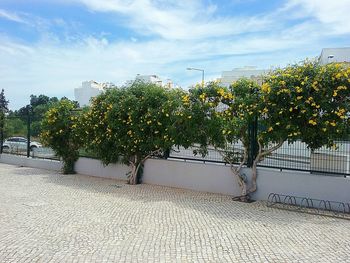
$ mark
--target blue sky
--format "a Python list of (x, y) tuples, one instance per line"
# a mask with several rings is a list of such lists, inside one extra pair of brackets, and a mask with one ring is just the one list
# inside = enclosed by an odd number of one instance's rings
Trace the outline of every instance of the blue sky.
[(119, 85), (139, 74), (156, 74), (165, 79), (169, 78), (184, 88), (201, 80), (200, 72), (186, 71), (186, 67), (196, 67), (205, 69), (206, 80), (218, 78), (222, 71), (245, 66), (255, 66), (266, 69), (282, 66), (318, 56), (322, 48), (350, 46), (350, 29), (348, 15), (350, 8), (350, 0), (327, 1), (323, 0), (190, 0), (182, 1), (172, 0), (6, 0), (0, 0), (0, 88), (4, 88), (12, 109), (16, 109), (28, 103), (30, 94), (73, 97), (73, 90), (86, 80), (95, 80), (99, 82), (111, 81)]

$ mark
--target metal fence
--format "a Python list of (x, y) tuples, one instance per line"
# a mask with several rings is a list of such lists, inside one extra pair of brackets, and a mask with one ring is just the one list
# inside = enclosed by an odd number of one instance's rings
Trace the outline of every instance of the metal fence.
[[(275, 168), (282, 170), (295, 170), (309, 172), (315, 174), (329, 174), (343, 176), (350, 175), (350, 141), (336, 141), (336, 147), (332, 149), (326, 147), (322, 147), (314, 152), (307, 148), (306, 144), (299, 141), (289, 144), (286, 142), (277, 150), (259, 162), (258, 166), (263, 167)], [(226, 163), (220, 152), (221, 150), (217, 151), (212, 147), (208, 149), (208, 153), (205, 157), (193, 154), (193, 150), (196, 150), (196, 148), (185, 149), (181, 147), (179, 148), (173, 148), (170, 153), (169, 158), (206, 162)], [(234, 152), (237, 157), (235, 163), (237, 164), (242, 157), (243, 149), (242, 144), (238, 143), (227, 147), (232, 149), (231, 152)]]
[[(315, 174), (329, 174), (341, 176), (350, 176), (350, 140), (344, 140), (340, 141), (336, 141), (336, 146), (333, 150), (325, 147), (312, 151), (307, 148), (306, 144), (299, 141), (289, 144), (286, 142), (278, 149), (271, 154), (260, 161), (259, 166), (273, 168), (283, 170), (294, 170), (303, 171)], [(40, 141), (39, 136), (41, 119), (31, 113), (29, 116), (6, 116), (4, 124), (4, 129), (2, 130), (4, 141), (1, 150), (8, 153), (20, 155), (24, 155), (34, 158), (59, 159), (52, 149), (40, 146)], [(182, 147), (175, 147), (171, 150), (168, 158), (194, 161), (201, 162), (212, 162), (222, 164), (227, 163), (223, 156), (229, 154), (234, 157), (234, 163), (239, 163), (242, 157), (243, 151), (242, 143), (239, 142), (235, 144), (227, 145), (226, 149), (220, 149), (218, 150), (213, 147), (209, 147), (207, 153), (204, 157), (200, 154), (194, 154), (193, 152), (199, 149), (199, 145), (186, 149)], [(80, 155), (85, 157), (96, 158), (94, 154), (82, 150)], [(252, 141), (256, 135), (256, 130), (253, 129), (251, 133)], [(16, 138), (17, 141), (11, 143), (11, 138)]]

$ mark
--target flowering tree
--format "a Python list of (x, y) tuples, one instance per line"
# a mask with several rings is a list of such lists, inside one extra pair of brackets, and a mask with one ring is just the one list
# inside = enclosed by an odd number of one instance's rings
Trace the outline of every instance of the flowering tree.
[[(231, 169), (236, 177), (241, 188), (241, 200), (245, 201), (251, 193), (255, 192), (257, 188), (257, 165), (264, 158), (279, 148), (287, 141), (291, 143), (297, 140), (303, 141), (312, 149), (316, 149), (325, 145), (330, 147), (334, 144), (334, 140), (349, 135), (350, 99), (349, 79), (350, 73), (349, 68), (334, 64), (322, 66), (307, 61), (299, 65), (289, 66), (283, 69), (278, 69), (265, 78), (265, 82), (261, 86), (250, 80), (242, 79), (232, 84), (229, 89), (222, 88), (218, 83), (209, 83), (203, 88), (198, 88), (190, 90), (189, 94), (183, 97), (184, 109), (182, 114), (185, 125), (181, 130), (189, 138), (187, 146), (194, 142), (201, 144), (201, 153), (205, 154), (208, 146), (212, 145), (221, 153), (226, 161), (231, 164)], [(247, 179), (240, 172), (242, 167), (247, 161), (248, 152), (252, 150), (249, 135), (249, 126), (256, 118), (260, 124), (257, 133), (257, 153), (252, 166), (252, 176), (251, 185), (249, 189)], [(239, 140), (243, 146), (243, 152), (237, 156), (229, 147)]]
[[(246, 177), (241, 174), (241, 168), (247, 163), (249, 147), (248, 129), (249, 125), (254, 119), (258, 110), (258, 104), (259, 96), (257, 95), (258, 85), (252, 81), (241, 79), (228, 89), (223, 87), (217, 82), (209, 82), (203, 87), (196, 87), (190, 90), (188, 94), (183, 97), (182, 121), (178, 126), (183, 134), (183, 141), (187, 143), (184, 147), (194, 146), (199, 143), (200, 148), (195, 150), (195, 153), (201, 153), (203, 156), (207, 154), (208, 147), (214, 147), (222, 156), (224, 160), (230, 164), (231, 170), (237, 179), (241, 189), (241, 194), (240, 199), (246, 200), (247, 196), (247, 184)], [(235, 150), (233, 147), (239, 140), (242, 144), (242, 151)]]
[(136, 82), (130, 87), (124, 88), (110, 89), (105, 92), (94, 99), (90, 108), (84, 115), (83, 120), (83, 129), (85, 133), (85, 147), (89, 150), (94, 152), (98, 158), (100, 158), (105, 165), (119, 161), (131, 166), (131, 171), (129, 175), (129, 184), (136, 184), (140, 182), (144, 163), (149, 157), (160, 154), (171, 147), (175, 142), (176, 128), (174, 124), (175, 120), (174, 117), (180, 101), (178, 95), (182, 91), (174, 90), (167, 90), (155, 84), (150, 84), (142, 82)]
[(62, 158), (64, 164), (63, 167), (63, 173), (66, 174), (75, 173), (74, 168), (75, 163), (79, 157), (79, 149), (82, 144), (81, 138), (79, 135), (79, 116), (77, 116), (77, 104), (67, 99), (62, 99), (53, 105), (46, 113), (42, 122), (42, 131), (40, 135), (43, 144), (49, 146), (55, 151), (56, 155)]
[(258, 134), (258, 141), (259, 147), (257, 156), (253, 164), (253, 171), (252, 186), (249, 191), (249, 193), (256, 191), (257, 165), (263, 158), (277, 149), (286, 141), (291, 143), (297, 140), (304, 142), (313, 150), (325, 146), (330, 147), (334, 145), (334, 140), (339, 139), (349, 134), (350, 130), (350, 123), (349, 119), (350, 113), (350, 69), (338, 64), (330, 64), (325, 66), (321, 66), (313, 62), (307, 61), (299, 65), (294, 65), (281, 69), (275, 71), (267, 77), (261, 88), (262, 107), (260, 121), (261, 129)]

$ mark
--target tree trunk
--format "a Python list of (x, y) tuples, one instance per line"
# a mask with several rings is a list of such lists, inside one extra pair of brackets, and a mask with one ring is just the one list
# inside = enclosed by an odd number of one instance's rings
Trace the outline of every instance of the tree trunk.
[(148, 156), (143, 159), (142, 159), (139, 157), (135, 156), (132, 161), (129, 162), (131, 166), (132, 167), (130, 176), (128, 180), (128, 183), (132, 185), (135, 185), (139, 183), (142, 175), (142, 173), (139, 173), (141, 166), (143, 166), (145, 161), (150, 157)]
[(160, 149), (152, 152), (142, 159), (142, 157), (135, 155), (129, 162), (132, 168), (131, 173), (128, 180), (128, 183), (132, 185), (135, 185), (139, 183), (142, 175), (142, 169), (140, 172), (140, 168), (144, 166), (145, 161), (152, 156), (160, 153), (161, 151)]
[[(245, 202), (246, 201), (248, 200), (247, 193), (247, 185), (244, 179), (240, 173), (241, 170), (243, 166), (247, 161), (248, 157), (248, 152), (246, 148), (247, 147), (244, 147), (244, 151), (243, 158), (239, 165), (236, 168), (233, 163), (233, 162), (224, 156), (223, 156), (225, 161), (227, 161), (230, 165), (231, 172), (232, 172), (238, 183), (241, 191), (241, 195), (233, 198), (234, 199), (240, 200)], [(219, 150), (217, 148), (218, 152), (222, 154)]]
[(234, 175), (235, 179), (236, 177), (241, 191), (241, 192), (240, 196), (234, 197), (234, 199), (238, 199), (245, 202), (246, 201), (248, 200), (247, 193), (247, 185), (243, 178), (242, 177), (240, 173), (241, 167), (238, 169), (231, 166), (231, 170)]
[(257, 170), (257, 166), (260, 161), (266, 156), (270, 154), (282, 146), (284, 142), (284, 140), (282, 140), (274, 146), (272, 148), (268, 149), (265, 151), (263, 151), (263, 146), (259, 139), (258, 140), (259, 149), (258, 154), (253, 163), (252, 170), (252, 185), (249, 190), (248, 193), (249, 194), (255, 192), (257, 189), (257, 175), (258, 177)]
[(256, 191), (257, 189), (257, 165), (259, 161), (260, 161), (262, 157), (258, 154), (254, 161), (253, 160), (252, 173), (252, 185), (249, 190), (249, 193), (252, 193)]
[(129, 162), (131, 167), (131, 171), (130, 175), (128, 179), (128, 183), (132, 185), (135, 185), (137, 181), (137, 171), (136, 173), (137, 167), (137, 157), (134, 157), (132, 161)]

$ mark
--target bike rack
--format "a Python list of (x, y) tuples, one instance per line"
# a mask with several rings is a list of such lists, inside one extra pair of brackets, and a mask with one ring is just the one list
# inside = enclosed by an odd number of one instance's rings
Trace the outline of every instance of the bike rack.
[(330, 216), (341, 217), (350, 219), (350, 203), (339, 202), (335, 201), (325, 200), (291, 195), (287, 195), (276, 193), (270, 193), (268, 197), (267, 206), (270, 207), (274, 207), (294, 211), (315, 214), (320, 214)]

